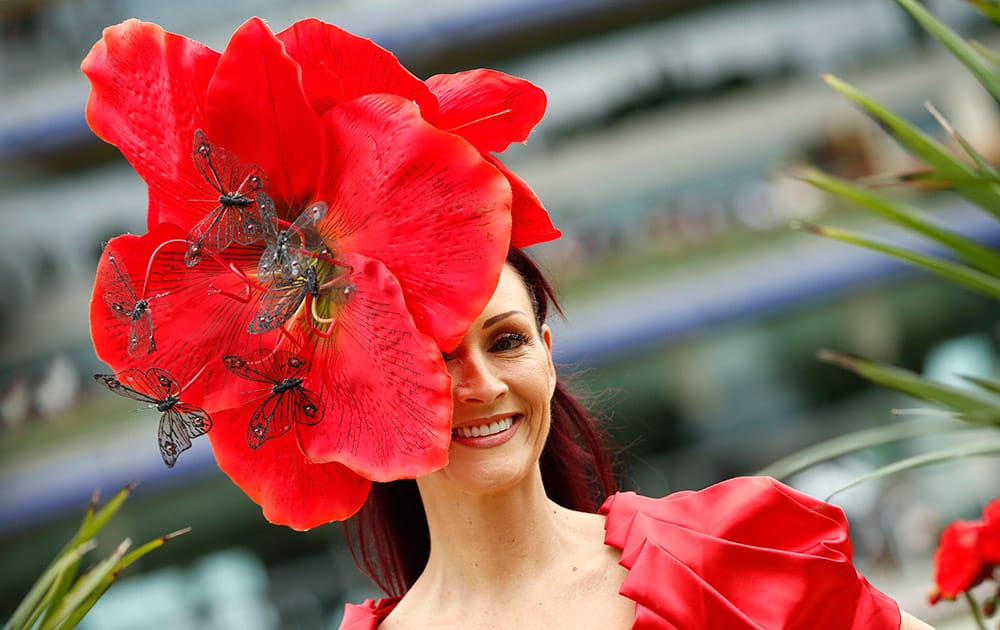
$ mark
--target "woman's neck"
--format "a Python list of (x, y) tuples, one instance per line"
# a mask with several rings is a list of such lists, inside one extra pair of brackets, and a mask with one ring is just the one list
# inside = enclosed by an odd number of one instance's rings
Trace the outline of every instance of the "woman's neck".
[(430, 532), (431, 550), (428, 563), (415, 588), (429, 589), (427, 594), (447, 598), (450, 593), (459, 594), (467, 604), (469, 596), (495, 599), (513, 595), (548, 575), (563, 570), (572, 571), (581, 546), (603, 539), (603, 521), (599, 516), (583, 514), (566, 509), (548, 500), (538, 471), (521, 483), (505, 491), (482, 495), (449, 492), (433, 483), (421, 484), (421, 491)]

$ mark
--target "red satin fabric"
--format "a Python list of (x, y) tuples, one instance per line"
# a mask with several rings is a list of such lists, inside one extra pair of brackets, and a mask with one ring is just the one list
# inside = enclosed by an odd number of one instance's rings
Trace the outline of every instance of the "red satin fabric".
[[(768, 477), (744, 477), (727, 480), (699, 492), (684, 491), (656, 500), (625, 491), (609, 497), (599, 511), (607, 517), (605, 543), (622, 551), (621, 565), (630, 570), (619, 592), (637, 603), (634, 630), (702, 628), (757, 629), (834, 628), (852, 630), (899, 630), (900, 615), (897, 603), (873, 587), (854, 569), (847, 522), (841, 509), (798, 492)], [(399, 601), (396, 597), (347, 606), (342, 630), (374, 630)]]

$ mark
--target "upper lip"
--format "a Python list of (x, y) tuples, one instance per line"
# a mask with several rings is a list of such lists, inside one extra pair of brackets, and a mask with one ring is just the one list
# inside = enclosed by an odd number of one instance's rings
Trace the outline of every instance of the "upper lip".
[(488, 417), (482, 417), (476, 418), (460, 423), (456, 423), (451, 426), (453, 430), (466, 427), (472, 427), (486, 425), (511, 417), (515, 417), (521, 414), (514, 412), (508, 412), (493, 415)]

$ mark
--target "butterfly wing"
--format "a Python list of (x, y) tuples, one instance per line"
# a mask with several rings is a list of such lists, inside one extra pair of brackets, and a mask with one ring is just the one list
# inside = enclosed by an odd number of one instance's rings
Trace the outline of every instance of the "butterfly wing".
[(220, 252), (234, 242), (246, 245), (253, 244), (262, 238), (263, 224), (258, 208), (257, 192), (267, 187), (267, 181), (261, 169), (254, 165), (242, 165), (234, 154), (221, 147), (213, 145), (202, 131), (197, 130), (194, 137), (193, 157), (197, 170), (218, 195), (219, 205), (192, 228), (188, 235), (189, 246), (185, 258), (186, 265), (192, 266), (200, 260), (205, 251)]
[(191, 447), (191, 439), (187, 432), (184, 417), (175, 407), (171, 407), (162, 414), (158, 429), (158, 441), (160, 452), (164, 462), (168, 467), (172, 468), (180, 454)]
[[(189, 267), (196, 265), (204, 256), (207, 251), (220, 251), (218, 237), (212, 235), (217, 232), (216, 228), (222, 217), (225, 207), (220, 204), (191, 228), (187, 236), (187, 250), (185, 254), (185, 264)], [(228, 246), (229, 242), (224, 245)]]
[(273, 357), (276, 371), (276, 374), (280, 375), (279, 380), (297, 376), (307, 369), (307, 361), (287, 350), (279, 350), (273, 353)]
[(224, 150), (211, 144), (205, 134), (199, 128), (194, 135), (193, 159), (197, 169), (202, 176), (220, 195), (225, 193), (226, 184), (215, 164), (221, 154), (226, 152)]
[(223, 362), (231, 372), (246, 379), (270, 384), (270, 392), (251, 416), (247, 431), (248, 446), (252, 449), (258, 449), (265, 441), (286, 433), (301, 413), (307, 413), (311, 423), (313, 417), (317, 417), (319, 408), (315, 396), (302, 391), (301, 380), (297, 375), (307, 369), (307, 361), (287, 350), (272, 351), (265, 348), (257, 348), (245, 358), (232, 355), (223, 358)]
[(297, 234), (300, 242), (300, 246), (307, 250), (315, 252), (323, 245), (323, 239), (318, 229), (318, 225), (325, 216), (328, 210), (328, 205), (324, 202), (320, 201), (312, 204), (306, 208), (292, 224), (291, 230)]
[(103, 288), (103, 300), (111, 312), (120, 320), (127, 323), (132, 321), (132, 313), (138, 301), (131, 279), (120, 265), (121, 260), (111, 247), (105, 247), (102, 264), (98, 267), (97, 283)]
[(245, 356), (230, 355), (223, 357), (223, 363), (229, 370), (238, 376), (249, 380), (273, 385), (283, 378), (280, 366), (277, 362), (274, 352), (266, 348), (256, 348)]
[(294, 236), (290, 230), (278, 230), (278, 222), (273, 202), (266, 194), (258, 193), (258, 206), (261, 216), (263, 236), (266, 246), (258, 264), (257, 277), (259, 283), (265, 285), (284, 280), (290, 280), (298, 275), (298, 269), (291, 274), (288, 259), (292, 251), (297, 245), (294, 241)]
[(254, 196), (258, 215), (260, 219), (262, 232), (261, 237), (268, 243), (272, 242), (277, 236), (279, 229), (279, 221), (277, 211), (272, 198), (264, 192), (258, 191)]
[(128, 346), (128, 354), (133, 357), (141, 357), (155, 352), (156, 347), (153, 332), (153, 325), (151, 311), (148, 302), (144, 300), (136, 304), (132, 317), (132, 322)]
[(267, 188), (268, 182), (261, 168), (252, 164), (242, 165), (236, 156), (221, 146), (213, 145), (201, 130), (197, 130), (194, 135), (193, 158), (197, 169), (203, 177), (221, 197), (251, 197), (256, 192)]
[(249, 324), (247, 329), (250, 334), (259, 334), (268, 332), (276, 329), (288, 321), (301, 305), (309, 289), (309, 284), (306, 278), (299, 277), (292, 280), (274, 282), (262, 295), (257, 313)]
[(212, 427), (212, 421), (209, 415), (204, 409), (183, 403), (177, 403), (174, 408), (181, 416), (187, 436), (193, 439), (206, 434)]
[(162, 368), (151, 367), (144, 371), (137, 368), (130, 368), (119, 373), (119, 377), (133, 389), (145, 393), (154, 398), (159, 402), (164, 402), (171, 399), (176, 402), (180, 392), (180, 386), (171, 374)]
[(128, 368), (116, 374), (94, 374), (95, 380), (103, 385), (110, 391), (118, 395), (141, 402), (154, 405), (161, 401), (145, 391), (135, 389), (132, 383), (130, 376), (143, 373), (139, 368)]
[(257, 449), (266, 441), (284, 434), (290, 429), (294, 419), (293, 411), (290, 401), (289, 390), (279, 393), (273, 393), (266, 398), (255, 411), (248, 427), (248, 446), (252, 449)]
[(319, 406), (318, 397), (314, 393), (300, 385), (288, 391), (286, 396), (290, 401), (291, 413), (295, 422), (309, 426), (317, 425), (323, 418), (323, 409)]
[[(230, 226), (232, 230), (232, 241), (245, 245), (252, 245), (264, 238), (266, 219), (260, 213), (260, 202), (251, 200), (251, 204), (231, 206), (227, 209), (233, 214), (233, 221)], [(257, 196), (263, 196), (258, 191)]]

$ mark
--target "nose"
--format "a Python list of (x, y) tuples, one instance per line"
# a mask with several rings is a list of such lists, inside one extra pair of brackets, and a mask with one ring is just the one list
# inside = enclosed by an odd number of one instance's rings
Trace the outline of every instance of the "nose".
[(508, 391), (508, 386), (496, 369), (490, 362), (488, 358), (478, 353), (470, 353), (448, 363), (452, 379), (452, 389), (455, 402), (468, 403), (492, 403)]

